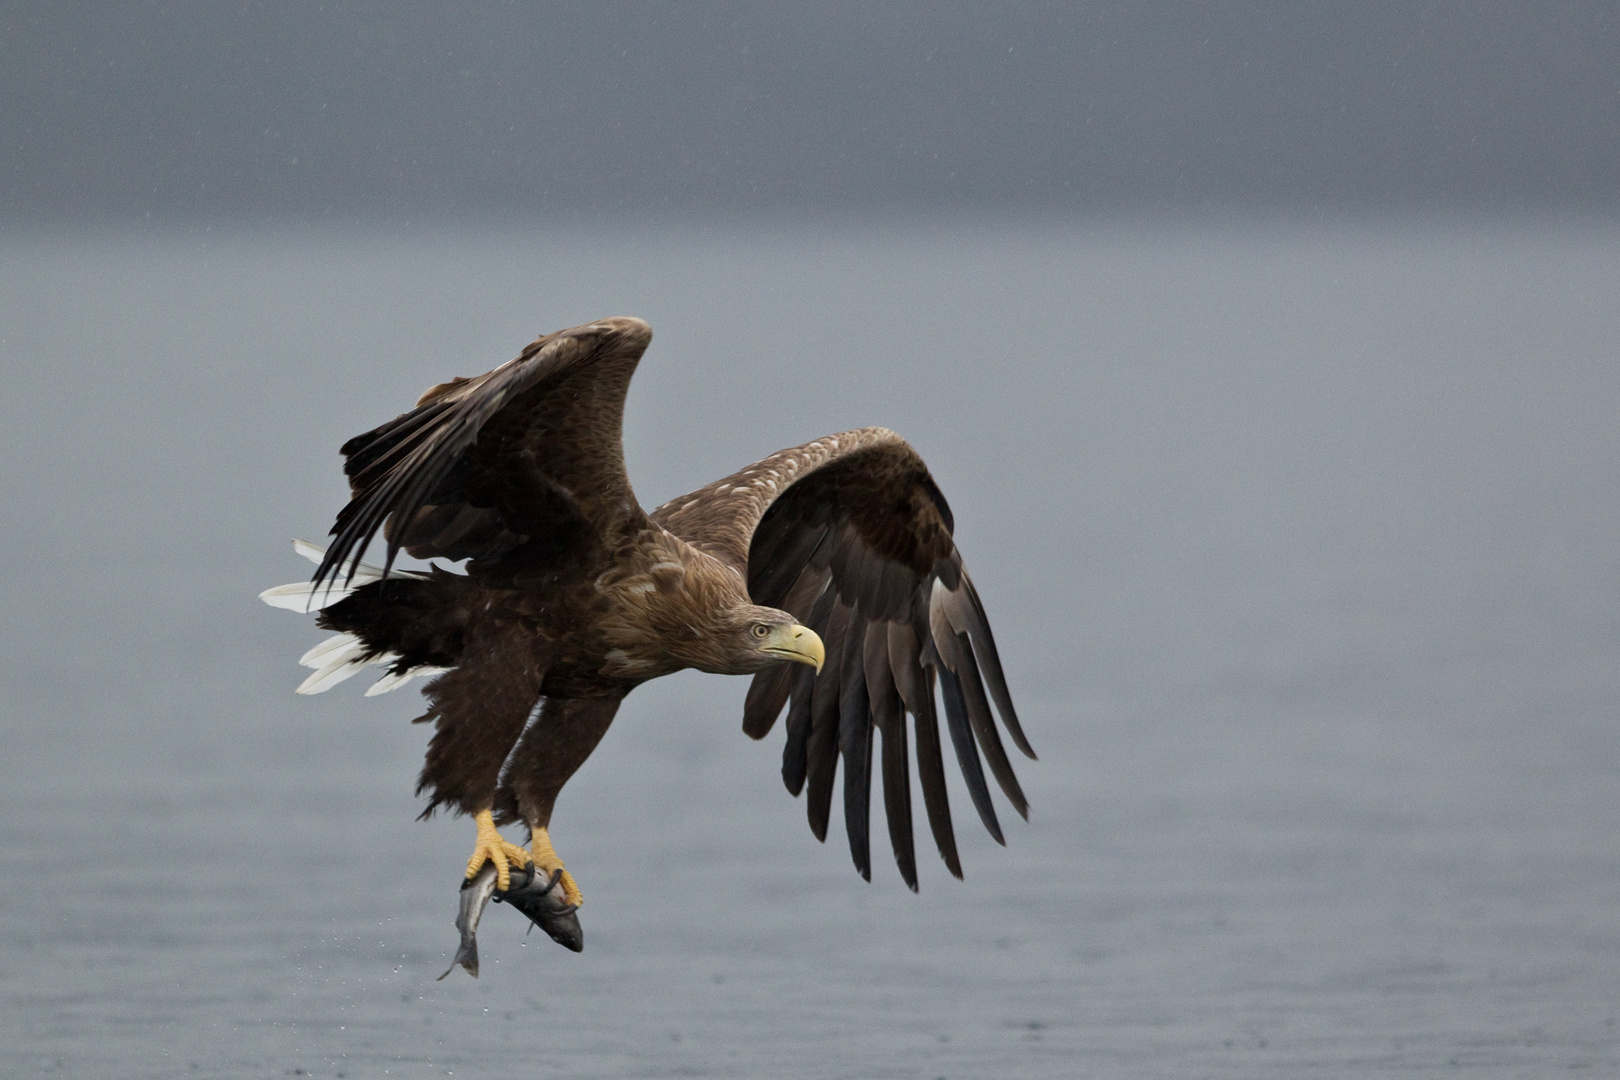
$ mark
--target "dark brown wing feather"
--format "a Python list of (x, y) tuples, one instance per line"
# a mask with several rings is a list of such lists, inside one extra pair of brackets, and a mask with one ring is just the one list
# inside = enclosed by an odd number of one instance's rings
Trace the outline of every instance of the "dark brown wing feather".
[(624, 469), (621, 415), (629, 381), (652, 336), (649, 326), (634, 318), (613, 318), (549, 335), (533, 343), (516, 359), (477, 378), (457, 379), (430, 389), (413, 410), (347, 442), (342, 449), (353, 495), (332, 528), (334, 539), (316, 573), (316, 581), (334, 580), (357, 565), (371, 539), (386, 526), (388, 565), (403, 547), (414, 556), (497, 560), (526, 544), (565, 548), (581, 541), (581, 526), (604, 538), (635, 523), (640, 513)]
[(870, 877), (869, 824), (874, 731), (881, 742), (878, 758), (887, 823), (898, 867), (909, 886), (916, 889), (905, 714), (914, 717), (917, 765), (931, 832), (949, 870), (961, 877), (947, 797), (934, 693), (937, 684), (946, 724), (970, 797), (991, 836), (1004, 843), (985, 776), (984, 764), (1018, 814), (1027, 817), (1027, 803), (1007, 756), (993, 714), (1022, 753), (1035, 757), (1018, 721), (986, 616), (954, 544), (950, 509), (919, 455), (893, 432), (874, 428), (842, 433), (778, 453), (654, 511), (653, 519), (688, 542), (744, 572), (754, 602), (785, 609), (823, 636), (828, 660), (819, 678), (805, 668), (769, 670), (756, 676), (745, 706), (745, 731), (763, 738), (785, 705), (789, 708), (782, 778), (794, 795), (808, 788), (807, 809), (814, 834), (825, 839), (838, 760), (844, 761), (844, 815), (852, 856), (861, 874)]

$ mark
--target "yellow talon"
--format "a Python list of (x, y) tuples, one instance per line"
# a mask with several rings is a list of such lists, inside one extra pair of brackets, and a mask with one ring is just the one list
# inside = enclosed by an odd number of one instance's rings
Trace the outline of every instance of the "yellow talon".
[(486, 810), (475, 814), (477, 837), (474, 853), (469, 860), (466, 875), (469, 879), (475, 876), (486, 861), (493, 862), (497, 872), (497, 888), (503, 892), (510, 888), (510, 865), (521, 867), (530, 861), (529, 853), (525, 849), (506, 840), (495, 828), (491, 811)]
[(563, 888), (565, 897), (571, 905), (578, 906), (583, 903), (583, 895), (552, 846), (546, 829), (533, 829), (531, 847), (534, 864), (548, 875), (555, 871), (561, 871), (560, 884)]

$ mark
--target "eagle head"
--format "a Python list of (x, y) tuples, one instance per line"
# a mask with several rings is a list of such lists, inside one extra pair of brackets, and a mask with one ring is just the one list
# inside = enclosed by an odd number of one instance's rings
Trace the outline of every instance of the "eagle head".
[(825, 650), (822, 640), (814, 630), (799, 624), (786, 611), (744, 603), (727, 611), (717, 641), (725, 653), (727, 674), (752, 674), (782, 661), (791, 661), (811, 665), (819, 674), (825, 659)]

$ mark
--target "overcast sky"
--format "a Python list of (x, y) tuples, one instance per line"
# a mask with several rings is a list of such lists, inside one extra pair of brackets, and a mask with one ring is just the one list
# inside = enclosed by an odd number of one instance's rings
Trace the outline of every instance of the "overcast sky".
[(678, 217), (755, 213), (1028, 211), (1091, 214), (1125, 211), (1608, 208), (1620, 201), (1620, 20), (1615, 3), (1000, 3), (309, 4), (12, 3), (0, 7), (0, 219), (21, 220), (332, 220), (626, 213)]

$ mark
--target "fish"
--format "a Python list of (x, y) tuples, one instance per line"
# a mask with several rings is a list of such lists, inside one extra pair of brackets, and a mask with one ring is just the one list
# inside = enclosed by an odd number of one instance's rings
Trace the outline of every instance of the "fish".
[(510, 875), (510, 887), (504, 891), (496, 888), (497, 872), (493, 863), (487, 861), (477, 875), (460, 883), (459, 906), (455, 924), (462, 938), (449, 967), (439, 980), (446, 978), (459, 965), (476, 979), (479, 972), (476, 932), (487, 904), (492, 900), (510, 905), (528, 918), (554, 941), (575, 952), (583, 951), (583, 931), (577, 916), (577, 905), (569, 904), (560, 885), (562, 870), (555, 870), (548, 878), (541, 877), (532, 861)]
[(512, 875), (509, 890), (494, 892), (493, 900), (508, 904), (526, 916), (555, 942), (577, 953), (584, 951), (583, 931), (576, 913), (578, 906), (568, 902), (560, 883), (562, 872), (560, 868), (552, 872), (548, 879), (543, 879), (532, 862), (523, 867), (524, 881), (518, 882), (516, 873)]
[(475, 979), (479, 973), (479, 961), (476, 938), (476, 932), (484, 910), (496, 890), (497, 872), (494, 862), (486, 862), (476, 876), (462, 880), (459, 893), (460, 900), (455, 925), (460, 934), (460, 943), (449, 968), (437, 979), (442, 982), (459, 964)]

